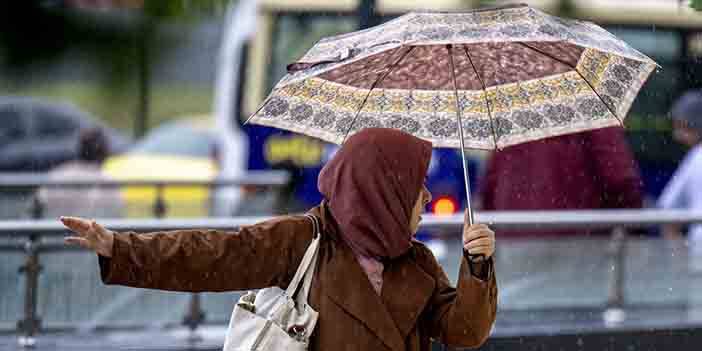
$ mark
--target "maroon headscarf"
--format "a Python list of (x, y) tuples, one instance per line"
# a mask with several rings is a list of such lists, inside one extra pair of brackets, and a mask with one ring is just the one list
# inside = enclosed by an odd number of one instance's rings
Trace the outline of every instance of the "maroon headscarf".
[(339, 227), (341, 235), (355, 253), (377, 259), (398, 257), (411, 248), (412, 234), (409, 227), (412, 211), (425, 179), (431, 157), (431, 143), (395, 129), (375, 128), (367, 128), (348, 138), (336, 154), (321, 171), (318, 181), (318, 188), (328, 202), (328, 207)]

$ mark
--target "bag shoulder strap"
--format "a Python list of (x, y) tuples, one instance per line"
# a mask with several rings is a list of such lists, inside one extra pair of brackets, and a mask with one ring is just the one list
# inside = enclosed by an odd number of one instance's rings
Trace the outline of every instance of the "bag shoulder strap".
[(303, 283), (298, 294), (296, 298), (297, 304), (299, 306), (306, 305), (308, 301), (308, 297), (311, 286), (312, 281), (315, 271), (318, 259), (319, 253), (319, 247), (320, 243), (321, 231), (317, 218), (314, 216), (310, 216), (315, 224), (316, 228), (316, 236), (314, 240), (316, 241), (316, 247), (312, 262), (307, 271), (304, 277)]
[(307, 273), (304, 278), (302, 286), (296, 297), (297, 305), (303, 305), (307, 304), (309, 294), (311, 287), (311, 285), (315, 270), (318, 258), (318, 253), (313, 256), (313, 261)]
[(295, 294), (300, 283), (304, 279), (303, 288), (300, 293), (300, 296), (304, 294), (305, 301), (309, 292), (309, 288), (316, 264), (316, 260), (319, 247), (320, 237), (321, 237), (320, 233), (319, 224), (317, 219), (314, 215), (304, 214), (313, 222), (313, 239), (307, 249), (299, 266), (294, 276), (286, 290), (286, 294), (291, 297)]

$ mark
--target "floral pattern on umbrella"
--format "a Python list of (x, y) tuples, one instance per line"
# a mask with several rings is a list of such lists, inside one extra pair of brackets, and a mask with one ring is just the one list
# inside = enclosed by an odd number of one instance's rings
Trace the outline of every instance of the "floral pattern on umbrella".
[(622, 124), (639, 90), (657, 64), (603, 29), (591, 23), (557, 18), (525, 5), (508, 8), (467, 13), (411, 13), (374, 28), (321, 40), (297, 62), (289, 66), (289, 74), (280, 81), (258, 111), (250, 118), (251, 122), (295, 131), (340, 144), (351, 134), (368, 127), (386, 127), (400, 129), (432, 142), (438, 147), (460, 147), (458, 128), (459, 116), (464, 130), (464, 145), (471, 148), (494, 149), (547, 137)]

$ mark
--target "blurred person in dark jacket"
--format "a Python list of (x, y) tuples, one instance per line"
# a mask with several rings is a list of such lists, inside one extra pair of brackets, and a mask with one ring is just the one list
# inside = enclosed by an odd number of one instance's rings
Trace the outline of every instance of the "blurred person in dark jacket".
[[(121, 217), (124, 206), (119, 188), (111, 187), (88, 186), (90, 187), (42, 187), (39, 191), (38, 197), (44, 208), (44, 217), (56, 217), (68, 213), (77, 216), (108, 218)], [(82, 181), (89, 182), (97, 180), (110, 180), (102, 171), (102, 164), (110, 153), (110, 145), (103, 131), (97, 127), (81, 131), (78, 143), (78, 159), (64, 163), (49, 171), (48, 176), (51, 181)]]
[[(560, 136), (508, 147), (494, 153), (488, 162), (482, 188), (483, 210), (573, 210), (638, 208), (642, 207), (642, 183), (638, 167), (626, 139), (623, 129), (618, 127), (612, 127), (597, 130)], [(531, 236), (587, 234), (585, 230), (574, 229), (564, 230), (501, 231), (497, 234), (508, 235)]]

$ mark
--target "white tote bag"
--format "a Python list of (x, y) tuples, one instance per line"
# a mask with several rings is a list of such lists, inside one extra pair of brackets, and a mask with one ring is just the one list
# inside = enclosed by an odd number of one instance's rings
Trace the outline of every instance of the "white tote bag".
[(320, 230), (317, 218), (311, 215), (305, 215), (313, 221), (313, 239), (306, 252), (291, 282), (285, 291), (278, 287), (274, 287), (262, 289), (257, 292), (249, 292), (240, 298), (233, 310), (224, 343), (223, 351), (258, 351), (281, 350), (298, 351), (307, 350), (310, 336), (314, 330), (318, 317), (318, 312), (312, 309), (307, 302), (310, 288), (316, 265), (320, 239)]

